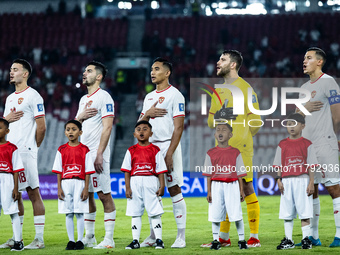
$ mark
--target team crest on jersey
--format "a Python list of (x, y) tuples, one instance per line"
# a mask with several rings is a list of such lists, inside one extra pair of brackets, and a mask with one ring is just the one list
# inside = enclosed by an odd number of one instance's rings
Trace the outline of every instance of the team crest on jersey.
[(314, 98), (316, 94), (316, 91), (315, 90), (311, 92), (311, 97)]
[(165, 100), (165, 97), (160, 97), (158, 100), (160, 104), (164, 102), (163, 101)]
[(21, 104), (23, 102), (24, 98), (20, 97), (18, 100), (18, 104)]
[(93, 101), (91, 99), (90, 101), (86, 103), (85, 108), (88, 108), (92, 105)]

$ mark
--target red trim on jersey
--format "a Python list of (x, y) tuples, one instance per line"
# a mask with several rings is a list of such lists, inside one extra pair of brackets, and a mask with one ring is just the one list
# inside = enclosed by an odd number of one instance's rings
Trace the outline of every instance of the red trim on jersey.
[(173, 204), (177, 203), (185, 199), (183, 198), (175, 202), (173, 202)]
[(125, 169), (122, 168), (121, 171), (126, 172), (131, 172), (131, 170)]
[(319, 80), (325, 73), (322, 73), (320, 77), (316, 80), (312, 82), (312, 81), (309, 83), (313, 84)]
[(100, 90), (100, 88), (97, 89), (97, 90), (90, 95), (87, 95), (88, 98), (95, 94), (96, 92)]
[(22, 169), (13, 170), (13, 172), (19, 172), (24, 170), (24, 168), (20, 168)]
[(84, 221), (96, 222), (95, 221), (95, 220), (88, 219), (84, 219)]
[(156, 90), (156, 93), (161, 93), (167, 90), (171, 87), (173, 86), (171, 85), (169, 85), (166, 89), (159, 91)]
[(167, 170), (163, 170), (165, 171), (158, 172), (157, 175), (164, 173), (167, 173), (169, 171)]
[(250, 113), (246, 114), (248, 115), (253, 114), (251, 111)]
[(184, 113), (183, 115), (177, 115), (172, 118), (182, 117), (185, 117)]
[(41, 114), (43, 115), (38, 115), (33, 118), (36, 119), (46, 116), (44, 115), (46, 114)]
[(108, 220), (104, 220), (104, 222), (111, 221), (115, 221), (115, 219), (106, 219)]
[(57, 174), (61, 174), (63, 173), (56, 170), (52, 170), (52, 172)]
[(34, 225), (46, 225), (43, 223), (34, 223)]
[(19, 92), (15, 92), (15, 94), (19, 94), (25, 91), (29, 88), (31, 87), (29, 86), (27, 86), (27, 88)]
[(215, 115), (214, 114), (216, 113), (209, 112), (209, 114)]
[(85, 172), (85, 175), (90, 175), (96, 173), (96, 171), (93, 171), (89, 172)]
[(114, 115), (106, 115), (108, 116), (103, 116), (102, 119), (109, 117), (114, 117)]
[(258, 201), (254, 201), (256, 202), (247, 203), (247, 205), (258, 203)]

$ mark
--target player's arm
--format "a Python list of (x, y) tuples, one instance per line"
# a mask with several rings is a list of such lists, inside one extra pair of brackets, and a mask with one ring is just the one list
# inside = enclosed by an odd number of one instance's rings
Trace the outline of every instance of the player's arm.
[(114, 117), (105, 117), (107, 118), (103, 118), (102, 121), (103, 128), (100, 140), (100, 143), (97, 151), (97, 155), (94, 163), (95, 169), (97, 173), (102, 173), (103, 171), (103, 155), (104, 151), (108, 144), (109, 139), (111, 134), (113, 122)]
[(132, 198), (132, 192), (130, 184), (130, 181), (131, 177), (130, 172), (125, 172), (125, 180), (126, 194), (126, 198)]
[(163, 196), (164, 194), (165, 183), (164, 178), (164, 173), (160, 173), (158, 176), (159, 181), (160, 183), (160, 187), (156, 193), (157, 196)]
[(10, 111), (9, 114), (7, 114), (4, 118), (10, 123), (17, 121), (22, 117), (23, 117), (24, 113), (23, 111), (17, 111), (19, 112), (14, 111)]
[(340, 132), (340, 103), (335, 103), (337, 104), (332, 104), (330, 107), (332, 115), (333, 125), (333, 127), (336, 134), (339, 130)]
[(151, 118), (162, 117), (167, 114), (167, 110), (162, 108), (156, 108), (156, 106), (158, 103), (158, 101), (152, 105), (151, 108), (146, 111), (145, 114), (143, 114), (141, 115), (139, 120), (141, 121), (142, 120), (149, 121), (150, 119)]
[(314, 172), (315, 168), (311, 167), (308, 168), (309, 179), (309, 183), (307, 188), (307, 192), (308, 196), (313, 195), (314, 191)]
[(90, 176), (91, 175), (87, 174), (85, 176), (85, 185), (83, 190), (81, 194), (81, 197), (82, 201), (86, 201), (84, 200), (88, 199), (89, 194), (88, 192), (89, 186)]
[(13, 201), (17, 201), (19, 198), (18, 183), (18, 177), (19, 173), (18, 172), (14, 172), (13, 174), (14, 182), (14, 188), (12, 194), (12, 198), (15, 200)]
[(207, 180), (207, 199), (208, 203), (211, 203), (212, 202), (211, 189), (211, 184), (212, 182), (211, 177), (208, 177)]
[(61, 186), (61, 179), (62, 181), (61, 174), (59, 173), (57, 173), (58, 185), (58, 199), (63, 200), (64, 200), (64, 198), (65, 196)]
[(45, 117), (40, 117), (35, 119), (37, 125), (36, 134), (36, 142), (38, 147), (40, 147), (40, 146), (43, 141), (45, 134), (46, 130), (46, 126)]
[(178, 145), (180, 141), (184, 128), (184, 117), (177, 117), (173, 119), (174, 123), (174, 129), (171, 140), (169, 148), (165, 157), (165, 161), (168, 171), (171, 172), (173, 168), (173, 161), (172, 156)]
[(243, 187), (243, 184), (242, 177), (238, 177), (239, 186), (240, 192), (240, 197), (242, 203), (245, 199), (245, 195)]
[(248, 124), (251, 119), (252, 126), (249, 126), (249, 129), (253, 137), (254, 136), (255, 136), (258, 131), (259, 131), (262, 124), (261, 120), (261, 116), (259, 115), (255, 115), (257, 114), (250, 113), (248, 116)]

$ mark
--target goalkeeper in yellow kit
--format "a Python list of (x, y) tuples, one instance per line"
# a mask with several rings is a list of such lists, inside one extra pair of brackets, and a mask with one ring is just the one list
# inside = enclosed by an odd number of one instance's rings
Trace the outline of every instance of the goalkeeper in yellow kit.
[[(243, 177), (243, 187), (246, 197), (248, 219), (250, 228), (250, 238), (247, 243), (248, 247), (260, 247), (261, 245), (258, 237), (259, 221), (260, 208), (253, 186), (252, 158), (253, 156), (253, 136), (257, 133), (262, 122), (260, 116), (252, 113), (248, 107), (248, 88), (252, 88), (246, 81), (239, 77), (238, 73), (243, 61), (241, 54), (235, 50), (225, 50), (217, 63), (217, 75), (224, 78), (224, 84), (232, 85), (238, 88), (242, 91), (244, 99), (244, 115), (233, 115), (233, 97), (231, 91), (225, 88), (217, 88), (216, 91), (220, 98), (214, 93), (211, 103), (211, 107), (209, 111), (208, 124), (210, 128), (215, 128), (215, 122), (222, 119), (227, 120), (229, 124), (233, 125), (233, 136), (229, 141), (229, 145), (238, 149), (241, 153), (244, 164), (247, 170), (247, 176)], [(226, 221), (221, 222), (219, 241), (222, 246), (230, 246), (230, 241), (229, 234), (230, 224), (227, 216)], [(252, 90), (252, 104), (255, 109), (259, 109), (258, 101), (256, 93)], [(200, 247), (210, 247), (212, 244), (204, 244)], [(251, 119), (250, 125), (255, 127), (250, 127), (248, 124)]]

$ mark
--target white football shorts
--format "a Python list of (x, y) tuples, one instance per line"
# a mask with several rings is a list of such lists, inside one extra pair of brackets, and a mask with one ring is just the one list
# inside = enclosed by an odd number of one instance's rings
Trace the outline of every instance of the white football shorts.
[(3, 209), (4, 213), (4, 214), (9, 215), (19, 212), (18, 207), (18, 201), (14, 201), (12, 197), (12, 193), (14, 188), (14, 182), (13, 175), (9, 173), (1, 173), (0, 171), (0, 216), (1, 214), (1, 208)]
[(25, 191), (28, 186), (32, 189), (40, 188), (39, 187), (39, 176), (38, 171), (37, 156), (37, 152), (27, 151), (20, 151), (20, 156), (22, 160), (24, 168), (24, 171), (19, 172), (19, 191)]

